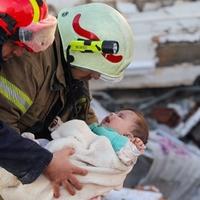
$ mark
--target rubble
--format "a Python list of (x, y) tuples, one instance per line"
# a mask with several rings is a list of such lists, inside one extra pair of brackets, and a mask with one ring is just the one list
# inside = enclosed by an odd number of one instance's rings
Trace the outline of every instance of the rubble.
[(156, 119), (157, 122), (165, 124), (170, 127), (174, 127), (177, 126), (180, 121), (180, 117), (174, 109), (165, 107), (155, 107), (157, 108), (153, 109), (151, 114), (152, 118)]
[[(198, 194), (200, 194), (200, 173), (198, 169), (200, 164), (200, 149), (195, 144), (199, 142), (199, 127), (200, 117), (199, 113), (200, 97), (200, 86), (192, 86), (190, 87), (185, 87), (162, 89), (150, 89), (121, 91), (111, 90), (98, 92), (94, 93), (94, 97), (98, 98), (99, 102), (109, 111), (116, 111), (124, 108), (131, 107), (136, 108), (144, 113), (145, 117), (148, 121), (150, 129), (150, 136), (144, 156), (139, 157), (138, 161), (132, 172), (127, 178), (124, 185), (125, 187), (132, 188), (138, 185), (155, 185), (168, 200), (196, 200), (199, 198)], [(124, 195), (124, 190), (112, 194), (117, 194), (119, 199), (131, 199), (131, 196)], [(132, 199), (134, 196), (134, 192), (132, 191)], [(116, 199), (111, 196), (111, 200)], [(141, 200), (145, 199), (137, 197)]]
[[(136, 12), (133, 8), (129, 6), (131, 2), (125, 2), (121, 1), (119, 6), (117, 7), (127, 19), (132, 28), (135, 37), (134, 50), (134, 57), (132, 62), (126, 71), (124, 80), (118, 84), (114, 85), (93, 81), (91, 89), (96, 90), (101, 90), (107, 88), (132, 88), (167, 87), (183, 85), (192, 85), (200, 77), (200, 29), (199, 24), (200, 12), (199, 14), (200, 1), (180, 3), (178, 4), (174, 4), (170, 7), (162, 7), (154, 11)], [(121, 7), (123, 3), (125, 7)]]
[(108, 194), (104, 199), (105, 200), (137, 200), (165, 200), (162, 195), (158, 190), (158, 192), (152, 191), (147, 191), (139, 189), (133, 189), (123, 188), (122, 190), (118, 191), (113, 191)]

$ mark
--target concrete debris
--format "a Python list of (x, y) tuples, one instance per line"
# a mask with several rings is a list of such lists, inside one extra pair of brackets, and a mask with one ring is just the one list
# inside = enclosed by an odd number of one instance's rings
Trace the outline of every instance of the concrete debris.
[[(180, 133), (179, 136), (182, 137), (186, 136), (192, 129), (193, 128), (200, 122), (200, 109), (199, 107), (191, 117), (190, 115), (190, 117), (184, 124), (179, 132)], [(195, 138), (197, 139), (198, 137), (196, 136)], [(193, 135), (194, 137), (194, 132)]]
[(157, 192), (151, 191), (147, 191), (139, 189), (133, 189), (123, 188), (122, 190), (118, 191), (113, 191), (108, 194), (105, 198), (104, 200), (134, 200), (164, 200), (163, 196), (162, 195), (159, 191)]
[(200, 86), (192, 86), (190, 87), (183, 87), (161, 90), (162, 89), (134, 90), (134, 91), (128, 89), (126, 97), (124, 92), (110, 90), (96, 93), (98, 101), (103, 103), (107, 110), (114, 111), (128, 107), (133, 107), (143, 112), (149, 124), (150, 130), (150, 136), (145, 154), (139, 158), (137, 163), (132, 171), (127, 178), (124, 185), (126, 188), (122, 190), (118, 192), (109, 193), (108, 200), (120, 199), (137, 199), (144, 200), (144, 198), (135, 197), (135, 190), (126, 191), (127, 188), (133, 188), (138, 185), (153, 185), (159, 188), (161, 194), (169, 200), (196, 200), (199, 198), (198, 194), (200, 194), (200, 174), (199, 170), (200, 160), (200, 150), (198, 146), (200, 143), (199, 131), (200, 123)]
[(144, 11), (155, 10), (163, 7), (167, 7), (175, 5), (184, 3), (185, 2), (192, 1), (190, 0), (117, 0), (120, 1), (126, 1), (130, 2), (135, 3), (140, 11)]
[(170, 127), (176, 127), (180, 121), (180, 117), (175, 110), (171, 108), (161, 107), (157, 107), (153, 109), (151, 113), (152, 118), (153, 118), (158, 122), (164, 124), (165, 124)]
[(141, 184), (153, 184), (158, 187), (164, 194), (168, 199), (173, 200), (188, 200), (188, 199), (192, 200), (194, 195), (194, 199), (196, 199), (196, 195), (193, 194), (199, 194), (200, 186), (200, 173), (199, 169), (200, 161), (200, 157), (189, 150), (186, 145), (179, 140), (175, 138), (171, 137), (165, 133), (158, 132), (160, 130), (156, 130), (150, 134), (150, 139), (147, 147), (153, 155), (153, 162), (150, 168), (148, 173), (143, 179), (138, 182)]
[(193, 128), (191, 131), (190, 135), (193, 142), (197, 145), (198, 145), (199, 149), (200, 147), (200, 133), (199, 135), (200, 129), (200, 123), (197, 123)]
[[(199, 24), (200, 12), (199, 14), (200, 1), (191, 2), (187, 1), (172, 4), (172, 6), (165, 7), (161, 6), (159, 9), (150, 11), (137, 12), (133, 1), (119, 1), (116, 6), (127, 19), (132, 28), (135, 37), (133, 62), (131, 63), (126, 71), (124, 80), (119, 84), (111, 85), (107, 83), (102, 84), (95, 81), (92, 84), (92, 89), (96, 90), (108, 88), (136, 88), (159, 87), (167, 87), (183, 85), (191, 85), (199, 78), (200, 72), (200, 28)], [(165, 2), (163, 1), (148, 1), (152, 3)], [(166, 5), (171, 3), (173, 1), (166, 1)], [(142, 0), (135, 3), (144, 2), (148, 2)]]
[(139, 11), (136, 5), (131, 2), (122, 1), (124, 2), (118, 1), (116, 6), (119, 11), (124, 14), (125, 17), (127, 18), (132, 17), (130, 16), (134, 13), (138, 13)]

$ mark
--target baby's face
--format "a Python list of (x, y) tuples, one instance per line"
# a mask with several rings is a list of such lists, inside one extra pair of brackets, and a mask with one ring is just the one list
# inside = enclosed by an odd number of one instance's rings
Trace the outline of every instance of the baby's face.
[(102, 120), (101, 125), (111, 128), (115, 130), (120, 134), (125, 135), (129, 137), (129, 134), (131, 134), (130, 137), (132, 135), (131, 132), (132, 131), (135, 124), (138, 118), (138, 117), (133, 111), (127, 110), (123, 110), (116, 113), (112, 113), (106, 117)]

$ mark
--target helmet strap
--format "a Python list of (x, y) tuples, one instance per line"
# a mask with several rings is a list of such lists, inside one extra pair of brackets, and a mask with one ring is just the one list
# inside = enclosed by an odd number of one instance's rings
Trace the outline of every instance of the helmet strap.
[(12, 33), (13, 33), (15, 28), (16, 22), (13, 18), (8, 15), (4, 13), (0, 13), (0, 20), (2, 20), (7, 25), (6, 27), (2, 27), (1, 25), (0, 30), (0, 63), (2, 63), (3, 62), (2, 51), (3, 44), (10, 39), (11, 39)]
[(74, 79), (71, 72), (72, 65), (70, 63), (74, 61), (74, 57), (71, 55), (70, 54), (70, 45), (69, 45), (66, 51), (66, 53), (67, 59), (64, 58), (64, 54), (62, 52), (61, 56), (62, 60), (62, 64), (64, 72), (65, 80), (66, 84), (68, 87), (67, 97), (68, 101), (65, 106), (69, 111), (70, 115), (69, 114), (69, 119), (77, 119), (79, 115), (80, 110), (77, 104), (77, 102), (83, 94), (84, 93), (86, 93), (84, 88), (84, 84), (83, 81)]
[(7, 39), (8, 41), (8, 36), (2, 27), (0, 27), (0, 45), (4, 45), (3, 44)]
[(3, 45), (1, 43), (0, 46), (0, 70), (1, 68), (1, 64), (4, 62), (2, 54), (2, 49)]
[(4, 42), (8, 40), (8, 35), (7, 35), (2, 27), (0, 27), (0, 66), (4, 61), (2, 56), (2, 52), (3, 44), (6, 43)]
[(4, 21), (7, 25), (5, 28), (4, 26), (5, 30), (6, 31), (11, 34), (12, 34), (16, 26), (16, 22), (17, 24), (16, 19), (15, 21), (12, 17), (5, 13), (0, 13), (0, 19)]
[(74, 56), (70, 55), (70, 50), (71, 46), (69, 45), (67, 48), (66, 52), (67, 60), (68, 64), (69, 62), (69, 64), (71, 68), (71, 64), (74, 60)]

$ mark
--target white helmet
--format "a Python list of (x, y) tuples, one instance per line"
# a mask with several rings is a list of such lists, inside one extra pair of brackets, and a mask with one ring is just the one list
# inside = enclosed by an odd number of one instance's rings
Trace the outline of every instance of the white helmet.
[(126, 20), (118, 11), (111, 7), (105, 4), (101, 3), (91, 3), (67, 9), (68, 8), (63, 9), (59, 12), (58, 19), (58, 26), (61, 37), (65, 59), (67, 59), (69, 53), (71, 57), (71, 65), (77, 67), (99, 72), (103, 78), (113, 80), (120, 79), (123, 77), (124, 69), (129, 65), (132, 60), (133, 54), (133, 34), (129, 25)]

